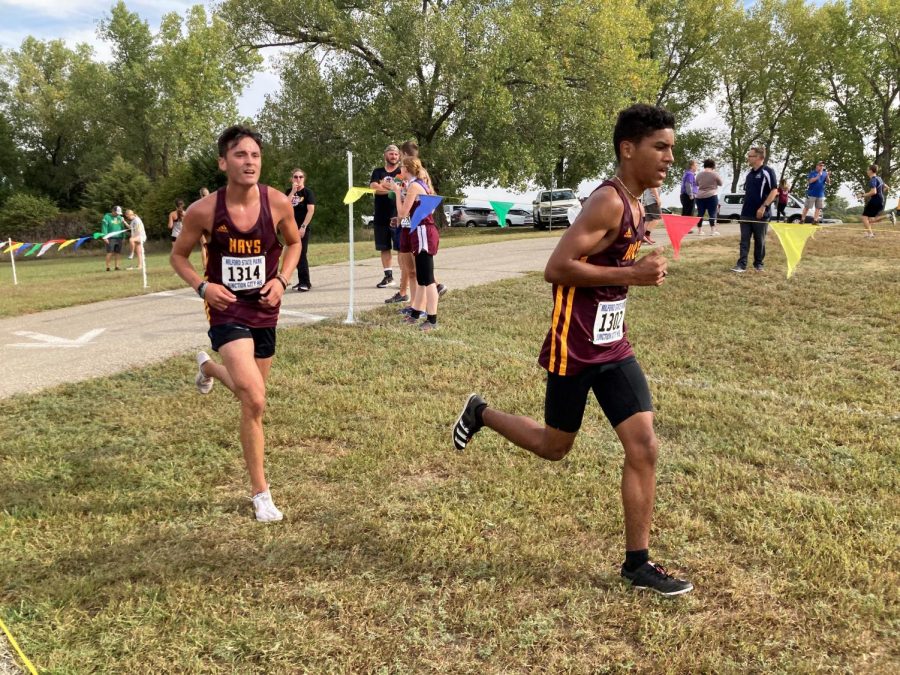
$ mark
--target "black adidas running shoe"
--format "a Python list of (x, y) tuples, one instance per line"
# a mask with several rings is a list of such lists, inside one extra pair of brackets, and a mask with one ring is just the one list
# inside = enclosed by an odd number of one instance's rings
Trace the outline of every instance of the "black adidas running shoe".
[(648, 561), (632, 572), (628, 572), (623, 565), (621, 572), (621, 576), (630, 581), (633, 587), (637, 589), (648, 589), (668, 597), (684, 594), (693, 590), (693, 584), (689, 581), (678, 579), (670, 575), (661, 565)]
[(485, 401), (478, 395), (473, 393), (468, 398), (461, 412), (452, 429), (452, 434), (454, 446), (457, 450), (464, 450), (474, 434), (483, 426), (477, 422), (476, 413), (476, 409), (480, 406), (484, 405)]

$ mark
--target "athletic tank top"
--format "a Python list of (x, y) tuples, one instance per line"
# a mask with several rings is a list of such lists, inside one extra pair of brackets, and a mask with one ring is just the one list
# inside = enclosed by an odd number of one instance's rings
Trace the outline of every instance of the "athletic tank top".
[(181, 217), (173, 221), (173, 227), (171, 233), (171, 237), (176, 238), (180, 235), (183, 225), (183, 214)]
[[(434, 220), (433, 212), (422, 219), (415, 232), (411, 232), (411, 246), (413, 254), (423, 253), (436, 254), (439, 246), (439, 233)], [(430, 195), (431, 191), (425, 181), (417, 178), (413, 182), (417, 183), (423, 188), (425, 195)], [(414, 203), (409, 215), (410, 219), (422, 203), (417, 199)]]
[[(625, 318), (627, 286), (570, 287), (554, 284), (552, 289), (554, 302), (550, 329), (541, 350), (538, 363), (550, 372), (563, 376), (576, 375), (588, 366), (619, 361), (634, 355), (628, 339)], [(618, 267), (628, 267), (634, 264), (645, 231), (643, 215), (635, 227), (628, 198), (617, 181), (606, 180), (597, 189), (610, 185), (616, 190), (625, 207), (617, 238), (607, 249), (582, 259), (592, 265)]]
[(259, 184), (260, 210), (256, 223), (246, 233), (237, 229), (229, 216), (225, 203), (226, 187), (220, 188), (216, 194), (216, 208), (208, 250), (206, 277), (207, 281), (228, 287), (238, 299), (222, 312), (206, 304), (206, 309), (211, 326), (234, 322), (252, 328), (276, 327), (280, 306), (269, 307), (260, 303), (260, 291), (266, 283), (277, 275), (282, 246), (277, 237), (270, 209), (267, 186)]

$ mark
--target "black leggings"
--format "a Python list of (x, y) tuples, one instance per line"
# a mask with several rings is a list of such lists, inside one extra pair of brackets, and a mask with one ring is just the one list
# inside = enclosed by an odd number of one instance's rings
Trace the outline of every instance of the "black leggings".
[(685, 193), (681, 193), (680, 197), (681, 201), (682, 209), (682, 216), (694, 216), (694, 199), (690, 197)]
[(434, 256), (426, 252), (420, 252), (415, 255), (415, 261), (416, 281), (419, 286), (425, 287), (435, 283), (434, 274)]

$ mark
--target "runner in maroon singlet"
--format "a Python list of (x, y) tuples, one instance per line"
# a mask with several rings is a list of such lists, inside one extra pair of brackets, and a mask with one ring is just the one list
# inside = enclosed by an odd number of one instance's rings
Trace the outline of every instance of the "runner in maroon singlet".
[[(228, 177), (227, 186), (191, 205), (184, 218), (183, 228), (173, 247), (171, 263), (176, 272), (204, 299), (210, 325), (209, 336), (214, 350), (221, 354), (223, 365), (216, 364), (205, 352), (198, 353), (198, 372), (195, 382), (202, 395), (209, 393), (216, 378), (232, 391), (241, 403), (240, 439), (251, 482), (253, 504), (257, 520), (264, 522), (282, 520), (282, 514), (273, 503), (264, 472), (264, 435), (262, 422), (266, 401), (266, 382), (275, 352), (276, 328), (283, 293), (300, 257), (301, 245), (290, 200), (278, 190), (259, 184), (262, 146), (260, 135), (247, 127), (234, 126), (225, 130), (218, 140), (219, 167)], [(189, 260), (190, 253), (204, 234), (208, 241), (208, 257), (204, 280), (197, 274)], [(277, 267), (284, 251), (280, 274)], [(279, 231), (285, 246), (278, 239)]]
[(636, 588), (648, 588), (669, 597), (692, 591), (692, 583), (674, 577), (649, 559), (649, 534), (655, 494), (655, 471), (658, 445), (653, 426), (653, 409), (648, 385), (628, 340), (625, 319), (629, 285), (658, 286), (664, 283), (668, 265), (658, 250), (637, 259), (645, 231), (640, 197), (646, 189), (661, 186), (673, 161), (674, 118), (667, 110), (639, 103), (620, 113), (612, 137), (619, 170), (590, 196), (576, 221), (562, 236), (545, 269), (545, 278), (553, 284), (553, 308), (550, 327), (538, 361), (548, 371), (545, 401), (545, 424), (490, 408), (478, 394), (471, 394), (452, 430), (454, 446), (461, 451), (482, 426), (487, 426), (517, 445), (545, 459), (559, 461), (569, 452), (580, 429), (589, 391), (593, 391), (601, 407), (622, 443), (625, 457), (621, 486), (625, 520), (626, 555), (620, 574)]

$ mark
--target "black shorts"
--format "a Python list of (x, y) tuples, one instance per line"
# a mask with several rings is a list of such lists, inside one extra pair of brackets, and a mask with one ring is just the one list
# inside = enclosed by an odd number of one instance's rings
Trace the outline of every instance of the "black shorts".
[(884, 209), (884, 201), (875, 197), (869, 199), (864, 208), (862, 215), (868, 217), (877, 217)]
[(252, 339), (254, 343), (254, 357), (258, 359), (266, 359), (274, 356), (276, 344), (276, 327), (258, 328), (253, 328), (233, 323), (227, 323), (210, 327), (208, 334), (214, 351), (218, 352), (224, 344), (241, 339)]
[(119, 238), (111, 238), (106, 241), (106, 253), (121, 253), (123, 240)]
[(373, 227), (374, 231), (375, 247), (377, 251), (389, 251), (392, 249), (399, 251), (399, 228), (393, 228), (387, 223), (375, 223)]
[(569, 433), (576, 433), (581, 427), (589, 390), (593, 390), (599, 404), (613, 428), (639, 412), (653, 412), (652, 400), (646, 379), (636, 359), (632, 356), (621, 361), (591, 366), (573, 376), (564, 376), (548, 373), (545, 400), (545, 422), (547, 426)]

